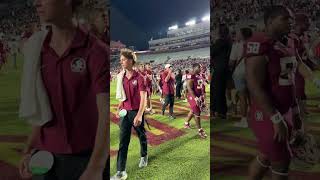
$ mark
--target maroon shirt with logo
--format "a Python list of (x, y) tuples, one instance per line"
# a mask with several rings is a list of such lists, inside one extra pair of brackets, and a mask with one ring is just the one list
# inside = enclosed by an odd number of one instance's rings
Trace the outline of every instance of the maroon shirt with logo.
[(174, 82), (175, 82), (174, 78), (170, 77), (169, 81), (167, 82), (165, 82), (165, 80), (168, 74), (168, 72), (164, 71), (165, 72), (161, 73), (161, 77), (160, 75), (161, 79), (162, 87), (163, 95), (173, 95), (174, 93)]
[(142, 91), (146, 91), (145, 81), (144, 78), (139, 72), (135, 71), (134, 71), (132, 76), (129, 80), (126, 76), (124, 76), (123, 81), (123, 85), (126, 96), (127, 99), (123, 102), (123, 104), (122, 108), (126, 110), (139, 110), (140, 104), (140, 92)]
[(109, 56), (108, 47), (102, 42), (83, 30), (78, 28), (71, 45), (60, 58), (53, 49), (49, 45), (52, 34), (53, 33), (49, 32), (44, 42), (41, 54), (41, 71), (43, 80), (50, 102), (53, 113), (53, 119), (49, 122), (41, 127), (41, 133), (36, 148), (60, 154), (70, 154), (79, 153), (92, 150), (94, 146), (98, 120), (98, 113), (96, 101), (96, 95), (100, 93), (108, 93), (109, 81)]
[[(290, 44), (286, 45), (278, 41), (275, 41), (269, 38), (264, 34), (259, 34), (254, 35), (249, 39), (245, 45), (245, 57), (258, 56), (265, 56), (268, 60), (266, 71), (266, 80), (264, 86), (264, 88), (267, 92), (273, 104), (280, 113), (285, 114), (289, 109), (295, 105), (295, 75), (297, 67), (297, 63), (294, 44)], [(253, 98), (251, 105), (257, 107), (258, 105)]]
[[(198, 97), (203, 96), (205, 92), (205, 88), (204, 81), (200, 74), (193, 74), (190, 79), (193, 80), (193, 84), (192, 89), (194, 93), (195, 96)], [(191, 96), (190, 93), (189, 96)]]

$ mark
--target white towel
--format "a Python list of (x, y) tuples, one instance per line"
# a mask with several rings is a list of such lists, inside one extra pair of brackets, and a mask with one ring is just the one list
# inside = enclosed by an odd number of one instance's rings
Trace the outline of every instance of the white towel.
[(40, 60), (40, 56), (43, 42), (48, 32), (46, 31), (40, 31), (31, 36), (29, 40), (25, 44), (23, 49), (24, 57), (24, 61), (22, 77), (21, 84), (21, 91), (19, 117), (22, 118), (31, 124), (40, 126), (43, 125), (52, 119), (52, 113), (48, 97), (43, 82), (41, 75)]
[(123, 85), (123, 80), (125, 72), (124, 70), (120, 72), (117, 76), (117, 82), (116, 95), (116, 99), (117, 99), (122, 102), (126, 100), (126, 96)]

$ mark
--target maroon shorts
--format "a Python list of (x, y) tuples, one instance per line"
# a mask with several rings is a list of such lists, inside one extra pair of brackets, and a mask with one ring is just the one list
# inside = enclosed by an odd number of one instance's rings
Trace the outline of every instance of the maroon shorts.
[(190, 108), (194, 115), (199, 116), (200, 116), (201, 112), (200, 108), (198, 107), (196, 102), (194, 98), (192, 96), (188, 96), (188, 102), (190, 106)]
[[(285, 162), (291, 159), (292, 155), (292, 153), (289, 144), (289, 138), (285, 141), (279, 142), (273, 139), (274, 132), (273, 128), (273, 124), (269, 116), (268, 116), (261, 111), (256, 107), (251, 105), (250, 110), (250, 118), (249, 125), (253, 131), (256, 137), (258, 146), (258, 150), (262, 153), (267, 156), (268, 160), (272, 161), (273, 162)], [(289, 137), (291, 136), (293, 126), (292, 119), (292, 111), (291, 109), (283, 116), (288, 127)]]

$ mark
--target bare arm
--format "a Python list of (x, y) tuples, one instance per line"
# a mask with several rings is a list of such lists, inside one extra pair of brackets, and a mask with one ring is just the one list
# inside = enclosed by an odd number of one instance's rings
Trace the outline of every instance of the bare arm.
[(168, 73), (165, 79), (165, 82), (168, 82), (170, 80), (171, 76), (171, 71), (169, 72)]
[(137, 116), (142, 116), (145, 110), (146, 104), (146, 91), (140, 91), (140, 104)]
[(95, 143), (92, 155), (88, 164), (88, 168), (92, 168), (96, 170), (102, 171), (105, 167), (109, 153), (109, 141), (110, 143), (109, 136), (109, 126), (110, 124), (108, 118), (109, 110), (110, 112), (108, 105), (107, 107), (109, 100), (109, 95), (106, 93), (101, 93), (96, 96), (97, 101), (98, 113), (99, 114), (97, 130), (96, 134)]
[(120, 110), (123, 106), (123, 101), (122, 101), (118, 104), (117, 111), (121, 111)]
[(270, 100), (271, 98), (269, 97), (264, 89), (263, 84), (264, 83), (266, 79), (265, 74), (266, 76), (266, 67), (267, 61), (265, 57), (263, 56), (254, 56), (256, 57), (251, 57), (247, 59), (246, 64), (246, 77), (249, 91), (252, 98), (257, 102), (264, 112), (271, 116), (277, 112), (275, 108), (273, 106), (271, 101)]
[(37, 139), (40, 135), (41, 126), (32, 126), (32, 130), (31, 133), (28, 138), (26, 144), (26, 146), (23, 152), (24, 154), (28, 154), (31, 153), (31, 152), (34, 148), (34, 146), (36, 142)]
[(140, 91), (140, 104), (138, 112), (134, 119), (134, 125), (135, 127), (140, 126), (142, 122), (142, 118), (146, 105), (146, 91)]
[(196, 98), (196, 97), (192, 88), (194, 80), (193, 79), (189, 79), (188, 81), (187, 79), (187, 84), (188, 94), (189, 92), (194, 99)]

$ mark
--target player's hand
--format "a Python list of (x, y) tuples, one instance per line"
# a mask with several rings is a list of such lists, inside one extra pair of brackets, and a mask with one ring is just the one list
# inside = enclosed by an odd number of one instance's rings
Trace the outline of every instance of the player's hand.
[(133, 123), (135, 124), (132, 124), (136, 127), (140, 126), (142, 122), (142, 116), (138, 115), (136, 115), (136, 118), (135, 116)]
[(287, 125), (285, 121), (281, 121), (280, 123), (274, 124), (273, 123), (274, 134), (273, 139), (279, 142), (284, 141), (288, 139), (288, 129)]
[(118, 109), (115, 115), (117, 119), (120, 119), (119, 112), (121, 111)]
[(80, 180), (101, 180), (103, 179), (102, 174), (103, 176), (103, 170), (91, 168), (87, 168), (83, 173), (79, 179)]
[(29, 163), (31, 158), (31, 154), (27, 154), (23, 155), (23, 156), (19, 164), (19, 172), (22, 179), (28, 179), (32, 178), (32, 174), (29, 170)]

